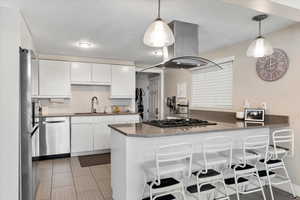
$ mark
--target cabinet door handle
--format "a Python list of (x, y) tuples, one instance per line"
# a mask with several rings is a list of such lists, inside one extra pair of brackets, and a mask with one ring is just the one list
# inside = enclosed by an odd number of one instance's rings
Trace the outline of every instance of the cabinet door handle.
[(53, 124), (60, 123), (64, 123), (66, 121), (44, 121), (43, 124)]

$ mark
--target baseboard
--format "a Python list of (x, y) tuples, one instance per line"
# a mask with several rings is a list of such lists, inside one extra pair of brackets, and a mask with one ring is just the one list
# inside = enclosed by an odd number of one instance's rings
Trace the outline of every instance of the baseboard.
[(32, 160), (35, 161), (39, 161), (51, 159), (55, 159), (66, 158), (70, 157), (72, 155), (69, 153), (65, 153), (67, 154), (63, 154), (49, 155), (41, 156), (37, 157), (33, 157)]
[[(286, 192), (291, 193), (291, 191), (289, 185), (290, 184), (281, 184), (283, 185), (272, 186), (274, 187), (282, 190)], [(296, 194), (299, 198), (300, 196), (300, 185), (294, 184), (293, 184), (295, 191)]]
[(73, 152), (71, 153), (71, 157), (78, 156), (92, 155), (97, 154), (109, 153), (110, 151), (110, 149), (107, 149), (103, 150), (90, 151), (84, 152)]

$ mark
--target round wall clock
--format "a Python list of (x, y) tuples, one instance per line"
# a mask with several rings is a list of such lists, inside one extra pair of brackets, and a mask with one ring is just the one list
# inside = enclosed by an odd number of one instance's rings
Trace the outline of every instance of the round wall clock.
[(273, 54), (269, 56), (263, 57), (258, 59), (256, 65), (256, 70), (258, 75), (262, 80), (267, 81), (274, 81), (278, 80), (284, 76), (288, 69), (289, 65), (289, 59), (285, 51), (284, 50), (275, 48)]

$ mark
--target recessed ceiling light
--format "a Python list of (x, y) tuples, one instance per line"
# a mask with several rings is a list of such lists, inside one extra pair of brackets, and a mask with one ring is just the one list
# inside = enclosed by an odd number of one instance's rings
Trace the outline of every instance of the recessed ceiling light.
[(78, 41), (76, 44), (78, 47), (87, 49), (90, 48), (94, 47), (94, 44), (88, 41)]

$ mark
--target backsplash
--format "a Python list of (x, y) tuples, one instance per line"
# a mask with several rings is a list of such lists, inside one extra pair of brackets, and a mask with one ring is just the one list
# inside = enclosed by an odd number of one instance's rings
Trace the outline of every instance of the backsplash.
[(40, 100), (42, 107), (43, 105), (44, 112), (50, 113), (72, 113), (91, 112), (91, 101), (92, 97), (97, 96), (100, 104), (96, 105), (97, 112), (103, 112), (105, 108), (108, 113), (111, 106), (114, 105), (130, 106), (132, 102), (131, 100), (115, 100), (110, 99), (110, 86), (72, 86), (71, 90), (72, 94), (72, 99), (65, 99), (64, 101), (60, 100)]

